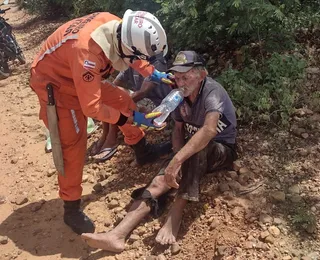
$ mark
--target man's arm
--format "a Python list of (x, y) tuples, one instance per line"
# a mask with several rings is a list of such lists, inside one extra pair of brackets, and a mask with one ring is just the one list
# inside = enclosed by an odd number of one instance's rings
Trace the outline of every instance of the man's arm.
[(184, 124), (183, 122), (175, 121), (175, 125), (172, 134), (172, 144), (174, 153), (177, 153), (185, 144), (185, 133)]
[(179, 184), (177, 182), (177, 177), (179, 172), (181, 168), (182, 163), (193, 155), (201, 150), (207, 146), (211, 139), (215, 137), (217, 133), (216, 129), (218, 122), (220, 113), (216, 112), (208, 112), (205, 119), (204, 125), (180, 150), (173, 158), (170, 162), (165, 170), (165, 179), (167, 184), (171, 187), (175, 188), (179, 188)]
[(205, 148), (208, 144), (217, 134), (217, 130), (216, 130), (220, 115), (218, 112), (210, 112), (206, 114), (205, 121), (203, 127), (200, 128), (198, 132), (193, 135), (192, 137), (184, 146), (174, 157), (174, 161), (175, 159), (179, 165), (180, 163), (180, 165), (193, 155)]
[(131, 97), (132, 97), (133, 101), (136, 103), (146, 97), (149, 92), (156, 86), (158, 85), (152, 82), (147, 81), (143, 81), (142, 85), (140, 90), (134, 92)]

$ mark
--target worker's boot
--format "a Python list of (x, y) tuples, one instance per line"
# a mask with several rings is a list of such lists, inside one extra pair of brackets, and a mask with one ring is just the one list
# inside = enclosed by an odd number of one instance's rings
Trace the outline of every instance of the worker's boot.
[(74, 232), (80, 235), (83, 233), (94, 233), (95, 229), (95, 226), (93, 222), (85, 215), (80, 208), (81, 199), (78, 200), (74, 201), (64, 201), (64, 220), (65, 224), (69, 226)]
[(136, 160), (139, 165), (142, 165), (153, 162), (162, 156), (171, 152), (172, 150), (172, 146), (171, 142), (169, 142), (158, 144), (150, 144), (145, 140), (147, 139), (143, 138), (136, 144), (131, 146), (135, 152)]

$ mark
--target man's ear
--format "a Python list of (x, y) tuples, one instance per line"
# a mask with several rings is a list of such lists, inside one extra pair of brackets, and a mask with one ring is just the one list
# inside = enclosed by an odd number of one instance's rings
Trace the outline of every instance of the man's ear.
[(200, 74), (201, 81), (204, 80), (207, 75), (207, 71), (206, 70), (202, 70), (201, 69)]

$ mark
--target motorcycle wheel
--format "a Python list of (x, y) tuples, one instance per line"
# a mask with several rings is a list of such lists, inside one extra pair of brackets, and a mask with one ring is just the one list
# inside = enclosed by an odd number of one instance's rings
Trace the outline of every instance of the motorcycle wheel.
[(5, 79), (9, 77), (10, 75), (10, 71), (8, 67), (8, 64), (0, 64), (0, 79)]
[(25, 64), (26, 63), (26, 59), (24, 54), (21, 52), (16, 56), (16, 57), (19, 61), (21, 65)]

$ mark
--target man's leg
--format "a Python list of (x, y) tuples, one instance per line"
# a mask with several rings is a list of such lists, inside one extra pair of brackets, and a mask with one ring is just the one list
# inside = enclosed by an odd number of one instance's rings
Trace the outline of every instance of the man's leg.
[[(171, 152), (171, 143), (164, 144), (154, 145), (149, 144), (144, 137), (145, 133), (138, 127), (130, 124), (126, 124), (118, 128), (124, 133), (124, 141), (133, 148), (135, 153), (138, 164), (143, 164), (155, 161), (157, 159), (161, 156), (170, 152)], [(123, 115), (129, 115), (132, 111), (136, 109), (136, 105), (131, 98), (129, 94), (125, 91), (119, 88), (110, 86), (104, 86), (102, 89), (102, 102), (109, 106), (119, 110)]]
[(156, 241), (161, 244), (163, 245), (168, 244), (172, 244), (176, 242), (177, 235), (180, 228), (183, 212), (184, 209), (186, 204), (187, 204), (187, 200), (177, 197), (172, 206), (169, 212), (166, 220), (164, 225), (159, 231), (156, 237)]
[(97, 142), (94, 143), (94, 145), (91, 150), (91, 155), (95, 155), (99, 153), (101, 150), (103, 146), (106, 141), (109, 131), (109, 123), (103, 122), (102, 123), (102, 130), (103, 128), (102, 134)]
[[(84, 239), (87, 244), (94, 248), (98, 248), (109, 251), (114, 252), (120, 252), (124, 250), (125, 246), (125, 239), (129, 234), (141, 221), (146, 215), (150, 213), (151, 209), (148, 199), (139, 199), (135, 200), (124, 219), (111, 231), (107, 233), (95, 234), (82, 234), (82, 238)], [(166, 185), (163, 174), (155, 177), (152, 181), (150, 185), (146, 188), (144, 193), (148, 191), (153, 199), (157, 198), (168, 191), (170, 187)]]
[(176, 242), (177, 236), (179, 231), (184, 209), (188, 201), (199, 201), (199, 185), (201, 177), (206, 173), (207, 165), (207, 147), (201, 151), (197, 153), (184, 162), (181, 168), (181, 175), (182, 177), (179, 183), (179, 187), (176, 199), (171, 208), (168, 215), (164, 225), (159, 231), (156, 240), (159, 243), (164, 245), (167, 244), (172, 244)]
[(110, 158), (116, 151), (118, 145), (118, 141), (117, 138), (119, 130), (118, 126), (106, 123), (103, 123), (104, 128), (108, 129), (107, 135), (103, 133), (103, 134), (97, 143), (96, 147), (100, 147), (98, 151), (94, 153), (93, 157), (95, 160), (102, 161)]
[[(57, 109), (59, 133), (63, 155), (65, 176), (58, 175), (59, 191), (59, 195), (64, 201), (64, 222), (71, 227), (73, 231), (79, 234), (86, 232), (94, 232), (95, 228), (93, 222), (82, 212), (80, 208), (82, 189), (81, 185), (82, 181), (82, 174), (85, 161), (87, 136), (87, 119), (80, 110), (71, 110), (59, 107), (56, 107)], [(40, 115), (46, 126), (48, 127), (48, 120), (46, 114), (46, 105), (43, 101), (41, 104), (41, 111)]]
[(211, 141), (206, 148), (194, 155), (185, 162), (183, 163), (181, 171), (182, 171), (182, 178), (179, 184), (180, 186), (177, 197), (168, 215), (164, 226), (160, 229), (156, 238), (156, 241), (161, 244), (170, 244), (175, 243), (181, 222), (184, 208), (188, 201), (199, 201), (200, 185), (200, 181), (203, 175), (212, 170), (224, 168), (231, 166), (233, 161), (236, 159), (236, 153), (231, 146)]

